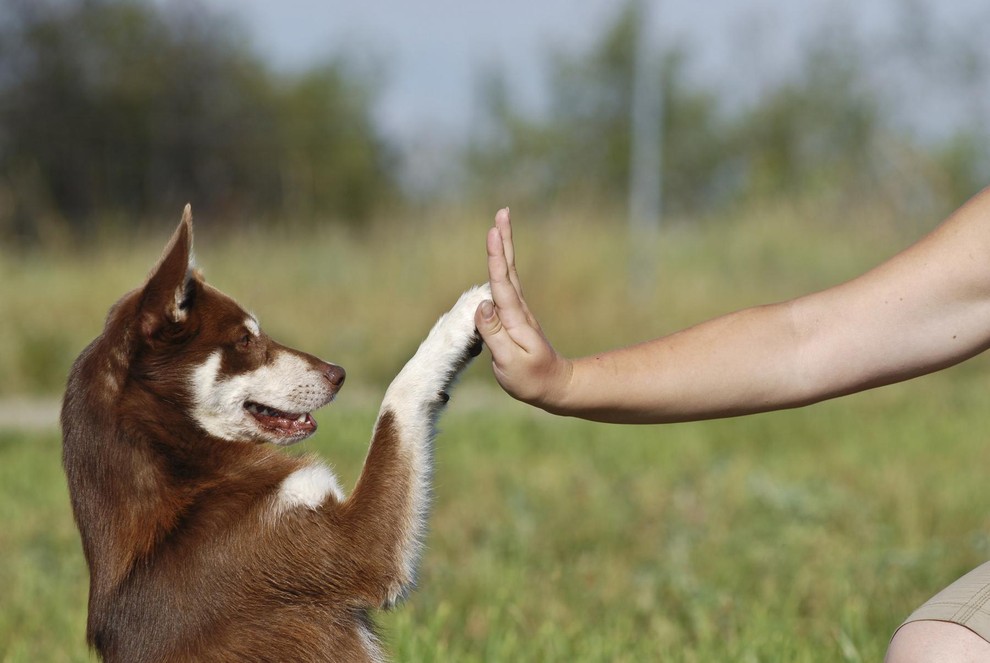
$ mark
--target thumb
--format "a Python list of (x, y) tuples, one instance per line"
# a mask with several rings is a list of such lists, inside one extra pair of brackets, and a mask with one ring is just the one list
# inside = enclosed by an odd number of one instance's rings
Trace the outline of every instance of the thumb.
[(476, 328), (487, 345), (492, 338), (504, 331), (501, 321), (496, 313), (494, 305), (491, 300), (484, 300), (479, 305), (475, 313), (475, 320)]
[(515, 343), (504, 326), (491, 300), (486, 300), (480, 303), (475, 313), (475, 321), (477, 329), (484, 343), (488, 347), (494, 361), (498, 362), (500, 358), (504, 361), (510, 357), (515, 348)]

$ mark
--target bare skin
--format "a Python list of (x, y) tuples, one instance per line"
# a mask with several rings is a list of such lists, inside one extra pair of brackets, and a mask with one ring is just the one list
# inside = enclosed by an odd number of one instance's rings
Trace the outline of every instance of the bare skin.
[(554, 350), (525, 301), (514, 261), (514, 248), (508, 208), (499, 211), (487, 238), (488, 266), (494, 303), (480, 306), (475, 316), (478, 327), (492, 353), (494, 373), (501, 386), (513, 397), (557, 414), (615, 423), (664, 423), (725, 417), (800, 406), (926, 374), (963, 361), (990, 346), (990, 188), (973, 198), (929, 235), (862, 276), (825, 290), (784, 302), (737, 311), (668, 336), (582, 358), (568, 359)]
[[(926, 237), (861, 276), (828, 289), (784, 302), (740, 310), (664, 337), (574, 360), (556, 353), (526, 303), (516, 268), (509, 209), (500, 209), (487, 237), (488, 268), (493, 301), (480, 304), (474, 320), (492, 355), (493, 371), (500, 385), (513, 397), (553, 413), (613, 423), (664, 423), (718, 418), (796, 407), (924, 375), (963, 361), (990, 348), (990, 192), (989, 188), (972, 198)], [(921, 621), (907, 624), (894, 636), (885, 661), (990, 661), (990, 643), (964, 627), (947, 622)]]

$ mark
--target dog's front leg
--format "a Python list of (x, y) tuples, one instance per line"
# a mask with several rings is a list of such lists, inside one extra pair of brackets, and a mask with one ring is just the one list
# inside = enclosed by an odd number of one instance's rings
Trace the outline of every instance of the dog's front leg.
[(492, 296), (486, 284), (465, 292), (452, 309), (437, 322), (417, 351), (388, 388), (379, 414), (369, 452), (362, 474), (351, 496), (342, 506), (345, 530), (352, 539), (367, 599), (376, 607), (393, 605), (413, 584), (428, 507), (431, 466), (431, 443), (435, 433), (435, 423), (448, 398), (447, 391), (459, 373), (480, 350), (480, 338), (475, 329), (474, 314), (478, 304)]

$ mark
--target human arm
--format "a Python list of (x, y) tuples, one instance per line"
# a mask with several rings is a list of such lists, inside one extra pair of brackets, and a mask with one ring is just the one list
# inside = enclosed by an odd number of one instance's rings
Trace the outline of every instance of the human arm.
[(571, 361), (555, 352), (526, 305), (515, 269), (509, 210), (500, 210), (487, 241), (489, 274), (493, 292), (494, 307), (479, 307), (475, 322), (492, 353), (495, 376), (510, 395), (552, 412), (602, 421), (630, 423), (658, 423), (724, 417), (803, 405), (925, 374), (962, 361), (990, 347), (990, 189), (976, 196), (925, 238), (860, 277), (828, 289), (785, 302), (741, 310), (658, 339)]

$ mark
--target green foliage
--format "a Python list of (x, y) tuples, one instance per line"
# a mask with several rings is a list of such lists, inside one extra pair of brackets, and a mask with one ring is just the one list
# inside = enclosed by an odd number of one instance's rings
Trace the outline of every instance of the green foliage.
[(0, 431), (0, 582), (4, 588), (0, 603), (0, 662), (49, 661), (53, 662), (86, 661), (85, 632), (88, 576), (77, 532), (73, 521), (60, 460), (60, 446), (57, 431), (41, 434), (14, 434)]
[(855, 46), (843, 40), (824, 39), (808, 48), (800, 76), (786, 82), (768, 94), (740, 120), (736, 133), (735, 148), (748, 165), (750, 194), (758, 196), (784, 192), (793, 194), (813, 188), (861, 185), (863, 193), (873, 186), (871, 161), (885, 135), (880, 100), (866, 84)]
[[(985, 454), (987, 357), (940, 374), (811, 408), (732, 420), (660, 427), (603, 426), (551, 417), (512, 401), (496, 389), (484, 353), (454, 392), (437, 441), (433, 509), (419, 588), (398, 610), (378, 618), (397, 661), (797, 661), (880, 661), (891, 631), (914, 607), (990, 554), (984, 475), (972, 467)], [(826, 210), (789, 201), (709, 223), (673, 224), (655, 248), (661, 270), (654, 292), (632, 294), (625, 285), (629, 243), (592, 209), (539, 220), (517, 207), (514, 216), (518, 261), (530, 302), (555, 345), (569, 355), (583, 354), (669, 332), (731, 309), (792, 296), (848, 279), (915, 239), (888, 209)], [(375, 223), (361, 234), (336, 225), (301, 234), (250, 233), (221, 239), (200, 227), (196, 250), (209, 280), (255, 312), (273, 337), (345, 365), (349, 381), (333, 405), (318, 413), (319, 433), (295, 451), (317, 453), (332, 462), (345, 486), (354, 486), (383, 387), (461, 289), (484, 278), (483, 236), (491, 215), (468, 209), (432, 213), (420, 224)], [(0, 661), (88, 661), (84, 645), (87, 577), (60, 469), (58, 433), (0, 433)], [(71, 357), (99, 331), (108, 306), (147, 273), (172, 228), (171, 221), (152, 237), (61, 255), (22, 253), (0, 255), (0, 282), (18, 284), (0, 297), (0, 395), (59, 392)]]
[(975, 130), (961, 131), (953, 136), (935, 152), (935, 158), (938, 166), (937, 171), (944, 179), (943, 188), (947, 192), (949, 200), (960, 204), (974, 193), (989, 184), (982, 176), (990, 171), (990, 152), (987, 148), (987, 136)]
[(40, 2), (2, 0), (7, 9), (0, 25), (0, 194), (0, 227), (7, 237), (36, 238), (54, 225), (80, 226), (111, 214), (129, 221), (164, 210), (175, 214), (187, 200), (212, 217), (227, 218), (239, 214), (256, 215), (286, 209), (307, 219), (318, 209), (351, 220), (364, 218), (393, 189), (387, 151), (369, 117), (374, 99), (371, 77), (340, 58), (301, 74), (277, 76), (251, 51), (250, 42), (231, 19), (196, 6), (179, 7), (127, 0)]
[[(525, 207), (514, 207), (521, 270), (530, 286), (528, 294), (547, 331), (567, 354), (583, 354), (691, 324), (745, 304), (790, 297), (850, 278), (896, 251), (930, 227), (909, 227), (886, 208), (831, 209), (813, 200), (755, 207), (708, 223), (674, 224), (654, 245), (634, 247), (657, 259), (659, 279), (643, 292), (631, 292), (627, 282), (634, 249), (604, 211), (590, 207), (541, 214)], [(205, 222), (197, 226), (196, 253), (207, 279), (254, 311), (272, 336), (346, 366), (350, 384), (382, 385), (436, 317), (466, 286), (486, 280), (484, 241), (492, 210), (447, 208), (430, 210), (413, 223), (397, 224), (393, 217), (373, 217), (360, 234), (335, 224), (312, 229), (259, 227), (232, 234)], [(102, 245), (56, 251), (0, 251), (0, 283), (12, 285), (0, 291), (0, 396), (60, 393), (73, 358), (100, 332), (108, 308), (124, 293), (141, 284), (174, 228), (175, 218), (171, 215), (140, 237), (107, 237)], [(846, 233), (855, 231), (858, 242), (849, 242)]]
[[(0, 0), (0, 241), (49, 245), (128, 226), (161, 214), (173, 215), (189, 200), (199, 215), (217, 219), (287, 219), (309, 227), (325, 221), (361, 224), (377, 211), (409, 204), (399, 184), (397, 149), (386, 140), (373, 118), (381, 79), (376, 70), (340, 53), (301, 72), (275, 72), (262, 60), (235, 19), (199, 5), (123, 0)], [(990, 177), (987, 131), (981, 126), (963, 126), (946, 138), (927, 142), (898, 124), (900, 105), (892, 85), (876, 85), (887, 55), (914, 70), (909, 100), (927, 93), (935, 77), (946, 83), (937, 94), (980, 103), (990, 69), (981, 41), (931, 41), (923, 14), (909, 9), (893, 45), (865, 41), (841, 21), (826, 24), (807, 43), (798, 66), (749, 105), (727, 106), (725, 90), (703, 88), (691, 79), (692, 49), (666, 34), (652, 67), (662, 92), (662, 200), (669, 216), (709, 214), (746, 200), (813, 194), (854, 205), (878, 196), (906, 216), (927, 215), (945, 201), (958, 204)], [(547, 207), (589, 204), (624, 208), (629, 184), (633, 79), (641, 22), (635, 0), (618, 4), (614, 18), (585, 52), (558, 48), (546, 59), (548, 108), (535, 116), (517, 108), (505, 74), (487, 71), (479, 83), (483, 121), (463, 153), (449, 155), (468, 197)], [(916, 70), (931, 69), (927, 81)]]
[[(848, 204), (881, 197), (907, 215), (928, 212), (946, 200), (956, 205), (976, 191), (990, 174), (987, 160), (976, 157), (987, 149), (988, 136), (984, 128), (963, 126), (945, 142), (928, 142), (899, 125), (898, 109), (890, 90), (876, 85), (874, 64), (881, 46), (860, 40), (843, 22), (827, 23), (807, 41), (797, 67), (781, 80), (771, 83), (757, 101), (728, 109), (722, 90), (705, 90), (688, 77), (691, 51), (676, 41), (662, 44), (657, 67), (662, 93), (662, 198), (668, 214), (707, 213), (739, 201), (813, 194), (839, 196)], [(487, 128), (470, 146), (467, 156), (477, 193), (544, 205), (561, 200), (625, 205), (629, 183), (632, 86), (640, 27), (635, 2), (625, 2), (589, 50), (558, 52), (550, 59), (547, 86), (549, 103), (545, 113), (527, 114), (511, 104), (512, 93), (499, 71), (486, 71), (480, 90), (480, 106), (487, 110)], [(985, 57), (968, 50), (967, 66), (976, 73), (960, 81), (955, 92), (961, 97), (981, 95), (987, 78), (980, 78)], [(909, 95), (924, 94), (924, 80)], [(953, 45), (943, 47), (951, 56)]]
[[(546, 118), (530, 118), (513, 107), (505, 81), (497, 71), (488, 71), (481, 87), (482, 107), (489, 109), (488, 132), (470, 145), (466, 158), (476, 178), (476, 185), (488, 196), (492, 188), (510, 199), (545, 203), (559, 200), (624, 201), (628, 182), (631, 144), (630, 132), (635, 50), (640, 26), (634, 4), (627, 3), (588, 54), (557, 51), (551, 59), (548, 85), (550, 101)], [(664, 185), (670, 209), (681, 212), (709, 198), (727, 153), (715, 96), (691, 87), (685, 79), (686, 53), (682, 48), (666, 49), (659, 71), (665, 103), (663, 161), (677, 165), (666, 173)]]
[[(990, 555), (984, 478), (972, 463), (984, 453), (989, 419), (981, 370), (965, 370), (801, 410), (725, 421), (661, 427), (617, 427), (554, 418), (509, 401), (503, 393), (456, 389), (437, 440), (433, 507), (418, 588), (404, 605), (378, 618), (395, 661), (477, 662), (710, 661), (879, 661), (896, 625), (923, 600)], [(60, 471), (57, 432), (0, 436), (0, 661), (85, 661), (86, 572)], [(315, 452), (332, 462), (345, 486), (353, 486), (366, 452), (375, 404), (354, 408), (341, 401), (319, 413), (320, 432), (296, 452)]]
[(345, 218), (364, 218), (394, 192), (391, 180), (392, 158), (389, 146), (377, 133), (370, 112), (374, 99), (370, 85), (358, 83), (363, 77), (338, 60), (281, 83), (280, 112), (285, 119), (280, 125), (279, 141), (282, 146), (283, 162), (280, 174), (282, 181), (281, 211), (291, 217), (325, 215), (331, 211)]

